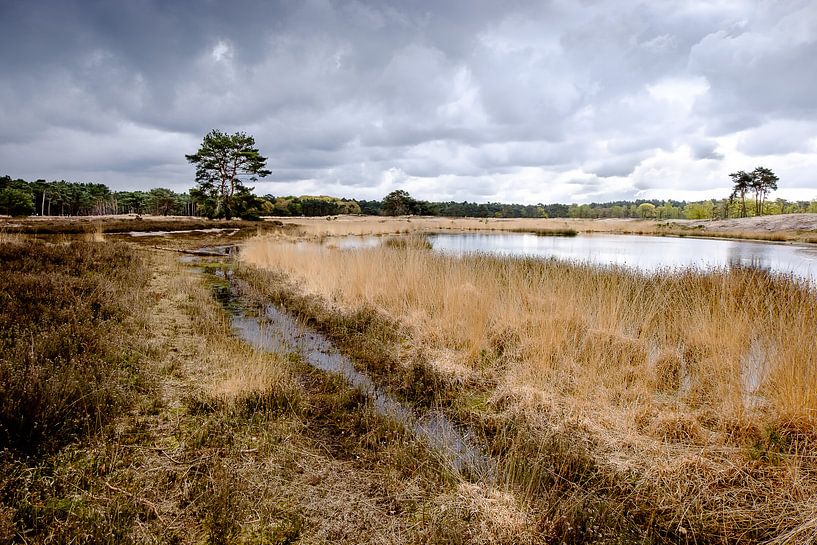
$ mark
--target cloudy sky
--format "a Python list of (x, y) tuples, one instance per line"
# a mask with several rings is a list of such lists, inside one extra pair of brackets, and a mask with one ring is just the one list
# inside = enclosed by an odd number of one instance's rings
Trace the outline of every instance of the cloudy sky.
[(728, 172), (765, 165), (780, 175), (782, 198), (817, 198), (817, 1), (542, 0), (390, 1), (351, 0), (217, 1), (0, 0), (0, 176), (103, 182), (118, 190), (161, 186), (183, 191), (193, 185), (194, 169), (185, 160), (211, 128), (253, 134), (273, 174), (255, 186), (259, 194), (323, 194), (372, 199), (399, 188), (423, 199), (522, 202), (585, 202), (629, 198), (708, 198), (728, 195)]

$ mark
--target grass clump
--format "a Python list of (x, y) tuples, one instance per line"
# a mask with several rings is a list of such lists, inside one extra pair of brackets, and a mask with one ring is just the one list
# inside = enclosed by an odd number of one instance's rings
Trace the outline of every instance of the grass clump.
[(431, 243), (425, 235), (417, 234), (387, 238), (383, 243), (386, 247), (394, 249), (404, 249), (431, 250), (433, 247)]
[(538, 236), (552, 236), (573, 237), (578, 235), (578, 231), (572, 228), (533, 228), (535, 227), (527, 228), (521, 228), (505, 229), (510, 232), (523, 233), (529, 233)]

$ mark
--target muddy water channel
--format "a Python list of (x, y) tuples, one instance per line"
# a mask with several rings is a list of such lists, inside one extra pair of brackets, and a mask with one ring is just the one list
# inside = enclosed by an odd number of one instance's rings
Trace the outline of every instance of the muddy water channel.
[[(324, 335), (299, 321), (283, 309), (271, 304), (264, 305), (260, 310), (242, 296), (241, 282), (226, 269), (212, 271), (219, 279), (215, 287), (216, 297), (230, 314), (231, 327), (235, 335), (259, 350), (281, 354), (297, 354), (303, 361), (320, 370), (343, 377), (350, 386), (359, 390), (369, 399), (377, 412), (397, 421), (423, 439), (444, 458), (455, 472), (490, 482), (495, 476), (495, 465), (471, 439), (470, 434), (457, 427), (441, 412), (434, 410), (421, 412), (391, 396), (374, 382), (372, 378), (356, 369), (353, 362), (348, 358)], [(235, 247), (202, 248), (204, 252), (223, 252), (226, 258), (235, 251)], [(195, 266), (198, 256), (185, 256), (181, 259), (200, 273), (206, 274), (205, 269)]]

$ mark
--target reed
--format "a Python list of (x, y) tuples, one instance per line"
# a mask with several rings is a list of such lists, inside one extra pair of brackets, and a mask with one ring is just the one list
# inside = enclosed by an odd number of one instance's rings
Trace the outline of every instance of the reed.
[(716, 270), (705, 272), (667, 270), (653, 277), (620, 268), (565, 264), (561, 262), (474, 256), (462, 258), (441, 256), (421, 249), (384, 247), (361, 251), (337, 251), (320, 247), (268, 242), (260, 238), (249, 243), (243, 255), (250, 264), (279, 269), (302, 281), (306, 289), (352, 309), (371, 306), (408, 322), (417, 335), (416, 340), (436, 349), (456, 352), (461, 365), (473, 369), (482, 364), (481, 354), (495, 352), (499, 343), (505, 358), (497, 369), (508, 386), (531, 386), (553, 391), (553, 384), (571, 385), (572, 397), (586, 400), (590, 408), (598, 402), (621, 406), (675, 403), (714, 410), (720, 420), (772, 417), (790, 422), (814, 423), (817, 419), (817, 310), (814, 290), (802, 281), (748, 269)]
[[(491, 384), (484, 403), (465, 389), (457, 406), (475, 406), (472, 422), (494, 422), (491, 413), (510, 423), (498, 436), (491, 423), (483, 432), (492, 434), (512, 488), (540, 496), (544, 489), (537, 482), (553, 485), (553, 468), (566, 467), (564, 479), (599, 490), (625, 489), (627, 509), (673, 528), (675, 539), (690, 531), (697, 541), (708, 535), (731, 541), (766, 539), (809, 526), (813, 511), (807, 499), (817, 494), (813, 451), (817, 432), (817, 293), (804, 281), (749, 269), (697, 271), (666, 270), (651, 276), (620, 268), (485, 256), (449, 257), (411, 246), (347, 251), (258, 237), (248, 242), (241, 256), (247, 264), (286, 275), (304, 293), (319, 296), (337, 315), (352, 317), (368, 308), (398, 321), (408, 336), (392, 350), (422, 353), (429, 368), (455, 384)], [(576, 441), (588, 445), (579, 465), (573, 462)], [(550, 443), (561, 446), (544, 454), (537, 450)]]

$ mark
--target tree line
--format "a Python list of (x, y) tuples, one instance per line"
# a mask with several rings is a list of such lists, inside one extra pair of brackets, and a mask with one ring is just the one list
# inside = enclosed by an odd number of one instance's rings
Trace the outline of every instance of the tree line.
[[(113, 191), (104, 184), (96, 183), (36, 180), (32, 182), (7, 176), (0, 176), (0, 214), (16, 216), (40, 215), (45, 216), (81, 216), (133, 214), (207, 216), (211, 203), (195, 189), (182, 193), (164, 188), (155, 188), (145, 191)], [(235, 194), (233, 205), (240, 217), (251, 219), (256, 216), (321, 216), (345, 214), (361, 214), (358, 201), (328, 196), (288, 196), (276, 197), (270, 194), (259, 198), (247, 190)]]
[[(436, 202), (413, 199), (406, 191), (398, 190), (379, 200), (356, 200), (325, 196), (256, 196), (250, 190), (237, 193), (235, 206), (239, 216), (249, 219), (262, 216), (327, 216), (349, 214), (384, 215), (403, 215), (407, 214), (450, 217), (508, 218), (586, 218), (707, 219), (810, 212), (817, 213), (817, 201), (799, 201), (758, 199), (748, 190), (742, 199), (739, 193), (728, 198), (691, 202), (672, 200), (650, 200), (618, 201), (583, 204), (542, 204), (531, 205), (507, 203)], [(156, 188), (146, 191), (111, 191), (105, 184), (38, 180), (31, 182), (0, 175), (0, 214), (22, 216), (34, 214), (48, 216), (124, 214), (182, 215), (207, 216), (212, 205), (194, 189), (186, 193), (178, 193), (166, 188)]]
[(148, 191), (113, 191), (104, 184), (98, 183), (37, 180), (30, 182), (18, 178), (14, 179), (7, 175), (0, 177), (0, 213), (15, 216), (39, 215), (44, 216), (112, 215), (129, 213), (163, 215), (196, 215), (196, 207), (191, 195), (187, 193), (177, 193), (169, 189), (155, 188)]
[[(768, 200), (768, 195), (777, 188), (778, 177), (768, 168), (758, 167), (750, 173), (742, 171), (730, 174), (733, 184), (732, 194), (728, 198), (691, 202), (671, 200), (642, 200), (579, 204), (525, 204), (454, 202), (435, 202), (415, 199), (405, 190), (392, 191), (381, 200), (357, 200), (323, 196), (256, 196), (245, 181), (254, 181), (271, 173), (266, 168), (267, 158), (260, 154), (253, 137), (241, 132), (229, 134), (214, 130), (204, 136), (198, 152), (184, 156), (196, 169), (196, 186), (187, 193), (177, 193), (165, 188), (155, 188), (148, 191), (111, 191), (105, 184), (38, 180), (31, 182), (6, 176), (0, 178), (0, 214), (17, 215), (95, 215), (127, 213), (165, 215), (194, 215), (229, 219), (236, 216), (245, 219), (258, 219), (262, 216), (328, 216), (344, 214), (387, 215), (412, 215), (489, 218), (569, 218), (718, 219), (754, 215), (817, 212), (817, 201)], [(754, 208), (746, 207), (746, 196), (754, 193)]]
[(817, 213), (817, 201), (791, 201), (780, 198), (770, 202), (765, 198), (757, 201), (757, 208), (748, 207), (734, 197), (690, 202), (674, 200), (627, 200), (584, 204), (540, 204), (532, 205), (496, 203), (450, 202), (432, 202), (413, 199), (404, 189), (390, 192), (383, 200), (359, 201), (362, 213), (372, 215), (422, 215), (456, 217), (499, 218), (576, 218), (597, 219), (601, 218), (666, 219), (722, 219), (766, 214)]

